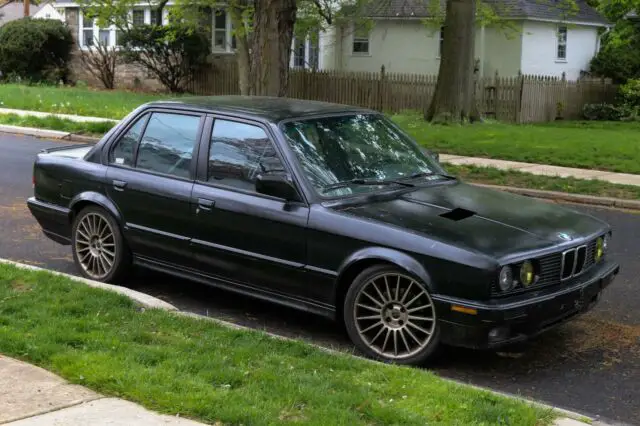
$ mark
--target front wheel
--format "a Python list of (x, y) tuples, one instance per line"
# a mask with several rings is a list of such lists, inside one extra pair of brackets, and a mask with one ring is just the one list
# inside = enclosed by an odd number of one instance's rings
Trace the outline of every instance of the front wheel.
[(419, 364), (425, 362), (434, 355), (439, 346), (440, 334), (434, 303), (425, 285), (399, 268), (383, 265), (367, 268), (357, 276), (348, 291), (345, 299), (343, 312), (346, 329), (353, 343), (370, 358), (401, 364)]
[(129, 269), (130, 257), (118, 225), (111, 215), (105, 210), (97, 206), (92, 206), (84, 209), (74, 218), (72, 229), (72, 249), (74, 261), (84, 277), (97, 281), (109, 283), (114, 283), (120, 280)]

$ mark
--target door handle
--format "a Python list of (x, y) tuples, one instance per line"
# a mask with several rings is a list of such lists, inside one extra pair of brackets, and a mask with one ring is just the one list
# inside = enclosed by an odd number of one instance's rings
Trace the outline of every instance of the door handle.
[(214, 207), (215, 203), (215, 201), (208, 199), (199, 198), (198, 201), (198, 205), (199, 209), (206, 210), (210, 210)]
[(128, 183), (123, 181), (117, 180), (113, 180), (112, 183), (114, 187), (115, 190), (119, 191), (123, 191), (127, 184)]

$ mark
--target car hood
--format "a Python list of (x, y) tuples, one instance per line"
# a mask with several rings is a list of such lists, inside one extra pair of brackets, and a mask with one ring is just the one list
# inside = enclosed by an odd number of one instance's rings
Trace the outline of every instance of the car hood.
[(392, 199), (365, 203), (353, 206), (345, 206), (342, 210), (346, 213), (396, 226), (443, 242), (483, 253), (497, 258), (568, 243), (572, 240), (583, 238), (608, 229), (607, 224), (593, 217), (559, 205), (502, 191), (456, 182), (418, 189)]

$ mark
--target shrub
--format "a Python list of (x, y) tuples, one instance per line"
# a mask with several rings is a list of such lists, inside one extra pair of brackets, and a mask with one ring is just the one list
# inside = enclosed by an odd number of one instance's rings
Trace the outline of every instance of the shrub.
[(624, 85), (620, 86), (619, 93), (620, 100), (623, 105), (628, 108), (633, 108), (640, 107), (640, 79), (629, 79)]
[(74, 41), (71, 33), (66, 24), (56, 20), (46, 20), (26, 18), (11, 21), (0, 27), (0, 70), (3, 78), (18, 77), (22, 80), (39, 82), (43, 81), (54, 82), (62, 81), (66, 83), (69, 74), (68, 66)]
[(583, 110), (583, 115), (585, 119), (595, 121), (618, 121), (622, 119), (624, 115), (623, 111), (618, 107), (614, 105), (605, 103), (601, 103), (597, 104), (588, 104), (584, 105)]
[(616, 25), (612, 31), (603, 37), (602, 47), (597, 54), (591, 61), (590, 66), (590, 70), (592, 74), (603, 77), (610, 78), (616, 83), (625, 83), (627, 79), (640, 78), (640, 31), (634, 24), (624, 21)]
[(169, 91), (180, 93), (186, 91), (186, 87), (193, 77), (193, 72), (205, 64), (209, 49), (209, 40), (205, 35), (197, 31), (193, 31), (189, 26), (177, 23), (172, 23), (164, 26), (148, 25), (140, 25), (129, 29), (122, 34), (122, 41), (125, 61), (140, 65), (157, 78)]

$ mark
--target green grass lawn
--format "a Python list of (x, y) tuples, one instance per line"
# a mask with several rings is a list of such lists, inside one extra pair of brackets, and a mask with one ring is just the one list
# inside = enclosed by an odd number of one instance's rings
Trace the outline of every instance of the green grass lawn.
[(484, 123), (462, 126), (431, 125), (415, 114), (393, 115), (394, 120), (422, 144), (441, 153), (509, 160), (581, 168), (596, 169), (640, 174), (640, 123), (567, 122), (529, 125), (519, 125)]
[(78, 122), (66, 119), (62, 119), (54, 116), (44, 118), (32, 116), (19, 116), (15, 114), (0, 114), (0, 124), (12, 125), (17, 126), (56, 130), (68, 132), (77, 134), (93, 136), (101, 136), (113, 127), (114, 123), (106, 121), (104, 122)]
[(534, 189), (588, 195), (636, 200), (640, 199), (640, 186), (614, 184), (597, 180), (591, 180), (545, 176), (516, 171), (508, 171), (491, 168), (468, 166), (459, 166), (444, 164), (448, 172), (459, 177), (466, 182)]
[(370, 425), (393, 424), (412, 425), (439, 424), (482, 425), (546, 425), (553, 421), (553, 413), (534, 406), (442, 380), (426, 370), (373, 363), (348, 356), (330, 354), (303, 343), (275, 339), (256, 331), (234, 330), (208, 321), (175, 315), (164, 311), (142, 309), (129, 299), (114, 293), (92, 288), (45, 272), (26, 271), (0, 263), (0, 353), (27, 361), (53, 371), (74, 383), (81, 384), (100, 392), (138, 402), (151, 409), (211, 423), (260, 425), (300, 422), (313, 425)]
[[(51, 86), (29, 86), (13, 84), (0, 84), (0, 107), (36, 111), (60, 113), (118, 119), (122, 118), (141, 104), (162, 98), (162, 95), (122, 91), (95, 90), (83, 88), (62, 88)], [(163, 97), (176, 97), (172, 95)]]
[[(441, 153), (465, 155), (564, 166), (640, 174), (640, 123), (560, 122), (530, 125), (519, 125), (487, 123), (462, 126), (432, 125), (423, 121), (420, 115), (412, 113), (394, 115), (393, 119), (421, 143)], [(65, 88), (4, 84), (0, 86), (0, 107), (94, 116), (120, 119), (142, 103), (173, 96), (120, 91), (93, 90), (81, 88)]]

